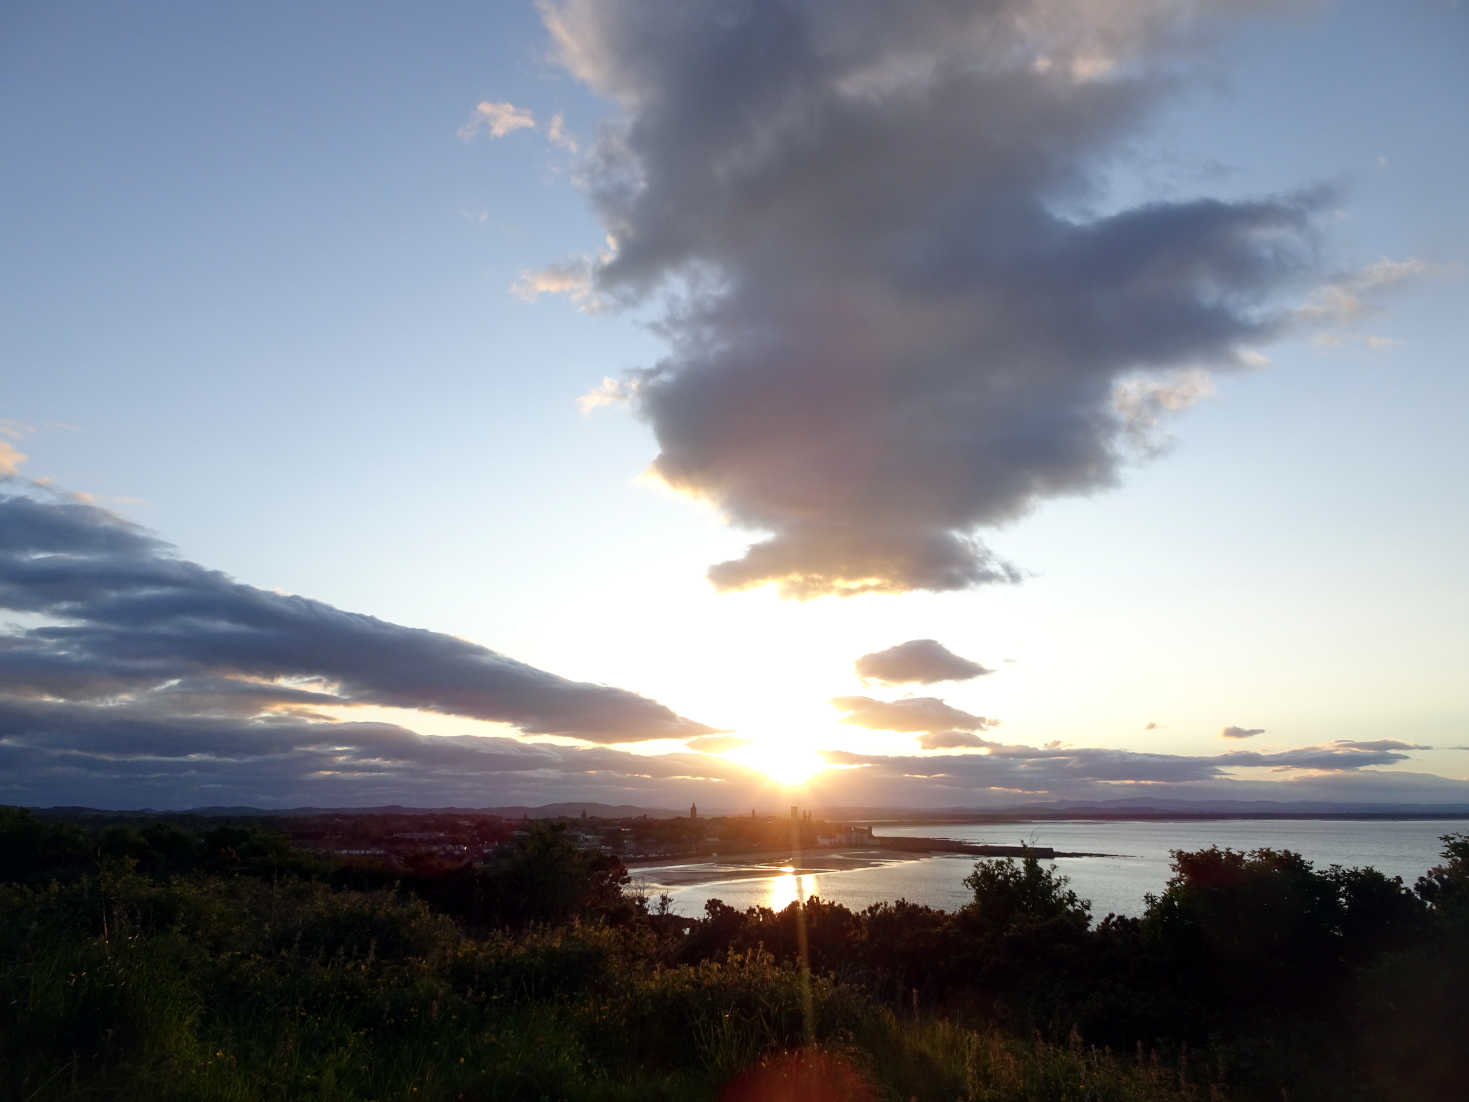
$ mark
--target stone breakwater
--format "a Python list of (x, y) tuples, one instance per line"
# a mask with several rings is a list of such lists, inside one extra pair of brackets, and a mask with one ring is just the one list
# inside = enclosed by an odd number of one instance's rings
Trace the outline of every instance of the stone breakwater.
[(873, 835), (872, 842), (874, 847), (901, 852), (927, 854), (948, 853), (990, 857), (1024, 857), (1031, 856), (1044, 860), (1059, 858), (1116, 856), (1111, 854), (1084, 852), (1061, 851), (1045, 846), (999, 845), (966, 842), (937, 838)]

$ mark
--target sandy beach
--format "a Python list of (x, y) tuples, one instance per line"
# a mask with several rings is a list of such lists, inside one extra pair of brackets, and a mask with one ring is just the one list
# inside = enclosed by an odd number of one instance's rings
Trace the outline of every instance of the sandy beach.
[(796, 851), (788, 849), (746, 852), (677, 859), (651, 858), (630, 861), (627, 866), (635, 881), (646, 881), (665, 887), (677, 887), (721, 881), (777, 876), (784, 873), (809, 874), (871, 868), (918, 859), (926, 855), (918, 852), (896, 852), (873, 848)]

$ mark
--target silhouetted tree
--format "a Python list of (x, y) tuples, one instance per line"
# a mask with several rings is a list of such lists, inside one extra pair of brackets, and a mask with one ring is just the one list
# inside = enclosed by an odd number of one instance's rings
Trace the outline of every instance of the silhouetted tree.
[(585, 850), (578, 846), (562, 823), (536, 822), (522, 835), (497, 851), (478, 874), (485, 888), (489, 908), (494, 916), (513, 925), (562, 922), (577, 914), (617, 915), (632, 906), (621, 893), (630, 878), (621, 860), (609, 854)]

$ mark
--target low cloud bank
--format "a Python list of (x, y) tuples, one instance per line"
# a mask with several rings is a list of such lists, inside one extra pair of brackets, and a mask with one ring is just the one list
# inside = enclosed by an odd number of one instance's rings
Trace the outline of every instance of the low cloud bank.
[[(654, 759), (626, 754), (599, 757), (504, 739), (424, 737), (394, 725), (334, 722), (325, 710), (363, 704), (411, 709), (507, 724), (527, 734), (558, 735), (600, 744), (710, 736), (715, 731), (638, 694), (604, 685), (567, 680), (461, 639), (352, 613), (307, 598), (266, 592), (177, 557), (168, 545), (110, 512), (66, 501), (11, 494), (0, 498), (0, 610), (25, 617), (0, 635), (0, 799), (77, 799), (104, 788), (165, 796), (183, 786), (195, 791), (190, 803), (208, 802), (211, 790), (246, 791), (276, 804), (282, 792), (363, 786), (363, 793), (398, 784), (402, 792), (431, 790), (441, 780), (462, 793), (469, 777), (482, 786), (514, 773), (545, 771), (650, 778), (687, 766), (696, 756)], [(721, 759), (697, 757), (706, 769), (722, 769)]]

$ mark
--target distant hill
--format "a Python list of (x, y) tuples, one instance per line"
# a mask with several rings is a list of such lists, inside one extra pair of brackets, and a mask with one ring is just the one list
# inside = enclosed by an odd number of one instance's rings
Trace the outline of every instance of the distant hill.
[(366, 815), (461, 814), (494, 815), (507, 819), (580, 817), (583, 813), (592, 818), (673, 818), (687, 814), (686, 810), (605, 804), (593, 802), (565, 802), (536, 806), (513, 806), (474, 808), (454, 806), (436, 807), (412, 807), (400, 805), (388, 805), (353, 807), (322, 807), (262, 808), (246, 806), (214, 806), (177, 810), (138, 809), (122, 810), (100, 809), (82, 806), (59, 806), (31, 809), (40, 814), (68, 818), (83, 818), (91, 816), (152, 818), (162, 815), (173, 816), (187, 815), (215, 818), (234, 818), (327, 815)]

